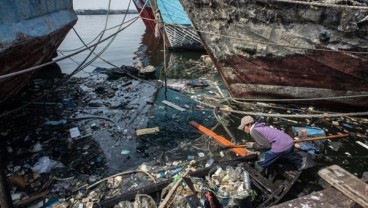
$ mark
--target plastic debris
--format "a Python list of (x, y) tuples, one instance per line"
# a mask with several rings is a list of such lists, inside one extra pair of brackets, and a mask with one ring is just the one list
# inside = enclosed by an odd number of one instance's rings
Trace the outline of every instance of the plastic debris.
[(51, 160), (48, 156), (44, 156), (40, 158), (39, 158), (38, 162), (32, 167), (32, 170), (37, 173), (47, 173), (51, 171), (52, 169), (57, 168), (61, 168), (65, 167), (62, 163), (54, 160)]
[(69, 130), (71, 138), (75, 138), (81, 136), (81, 134), (78, 128), (79, 127), (75, 127), (70, 129)]
[(122, 150), (121, 153), (122, 155), (126, 155), (130, 153), (130, 151), (128, 150)]

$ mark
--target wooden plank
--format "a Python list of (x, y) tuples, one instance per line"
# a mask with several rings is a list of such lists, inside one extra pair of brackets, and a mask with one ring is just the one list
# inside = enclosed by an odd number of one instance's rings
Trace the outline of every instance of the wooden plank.
[(271, 207), (272, 208), (306, 208), (304, 207), (313, 208), (327, 208), (344, 207), (349, 208), (353, 207), (357, 204), (351, 199), (339, 191), (334, 188), (331, 187), (317, 192), (288, 201)]
[(180, 111), (182, 111), (180, 112), (187, 110), (183, 108), (182, 108), (179, 106), (173, 103), (166, 100), (164, 100), (161, 102), (167, 105)]
[(150, 128), (140, 129), (136, 130), (136, 135), (138, 136), (142, 135), (155, 133), (160, 131), (158, 127), (153, 127), (155, 128)]
[[(215, 141), (224, 147), (230, 146), (234, 146), (236, 145), (225, 138), (221, 136), (201, 125), (193, 121), (190, 121), (189, 124), (201, 132), (207, 135), (212, 137)], [(238, 155), (243, 157), (247, 155), (248, 155), (248, 153), (245, 149), (241, 148), (231, 148), (233, 149), (229, 149)]]
[(318, 174), (325, 180), (337, 189), (363, 207), (368, 207), (368, 186), (366, 183), (344, 169), (337, 165), (333, 165), (319, 171)]

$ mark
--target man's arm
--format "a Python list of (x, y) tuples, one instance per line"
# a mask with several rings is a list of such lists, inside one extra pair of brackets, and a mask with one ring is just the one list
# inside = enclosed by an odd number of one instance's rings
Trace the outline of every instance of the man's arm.
[(258, 150), (268, 150), (272, 147), (271, 146), (266, 138), (264, 138), (264, 136), (259, 133), (256, 129), (252, 129), (250, 133), (251, 136), (255, 141), (250, 148), (252, 148)]

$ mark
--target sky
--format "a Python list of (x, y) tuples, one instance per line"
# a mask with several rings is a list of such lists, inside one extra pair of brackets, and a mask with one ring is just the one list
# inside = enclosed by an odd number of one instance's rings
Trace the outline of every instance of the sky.
[[(109, 0), (73, 0), (74, 9), (107, 9), (108, 7)], [(110, 8), (114, 10), (119, 9), (127, 9), (128, 5), (130, 0), (111, 0), (111, 3)], [(131, 2), (130, 9), (134, 10), (135, 8), (133, 2)]]

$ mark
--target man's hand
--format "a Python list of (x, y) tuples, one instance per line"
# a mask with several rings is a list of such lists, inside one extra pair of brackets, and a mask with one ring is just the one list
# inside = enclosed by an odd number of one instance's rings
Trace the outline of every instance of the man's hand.
[(252, 148), (254, 144), (254, 142), (246, 142), (246, 145), (248, 148)]

